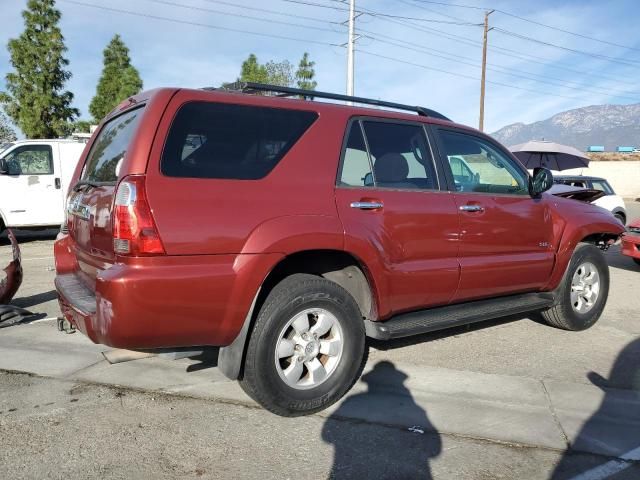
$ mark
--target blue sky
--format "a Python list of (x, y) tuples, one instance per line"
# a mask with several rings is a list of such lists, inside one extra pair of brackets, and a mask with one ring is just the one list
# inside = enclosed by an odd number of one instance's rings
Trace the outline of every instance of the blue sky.
[[(143, 17), (78, 5), (75, 0), (58, 0), (57, 6), (62, 12), (61, 26), (66, 42), (73, 78), (67, 83), (84, 118), (88, 118), (88, 107), (102, 68), (102, 50), (114, 34), (119, 33), (130, 48), (133, 64), (139, 69), (146, 89), (161, 86), (201, 87), (218, 85), (238, 77), (241, 62), (252, 52), (262, 61), (287, 59), (296, 65), (305, 50), (316, 63), (318, 89), (344, 93), (346, 80), (346, 51), (341, 45), (347, 40), (345, 5), (336, 0), (225, 0), (80, 0), (76, 1), (147, 15)], [(518, 19), (497, 11), (490, 16), (489, 44), (486, 104), (485, 129), (490, 132), (510, 123), (539, 121), (563, 110), (602, 103), (640, 103), (640, 30), (638, 26), (640, 3), (636, 0), (587, 1), (560, 1), (452, 0), (452, 3), (497, 9), (545, 24), (634, 48), (628, 49), (575, 36)], [(455, 23), (482, 23), (484, 10), (408, 0), (357, 0), (356, 8), (392, 15), (438, 21), (410, 20), (362, 14), (356, 22), (362, 36), (357, 42), (355, 94), (430, 107), (461, 123), (478, 126), (482, 28), (476, 25), (459, 25)], [(20, 13), (27, 0), (0, 0), (0, 90), (10, 66), (6, 43), (20, 34), (23, 25)], [(595, 55), (590, 56), (517, 38), (513, 33)], [(215, 27), (286, 37), (276, 38), (220, 29)], [(192, 24), (170, 22), (148, 16), (171, 18)], [(254, 10), (270, 10), (294, 17)]]

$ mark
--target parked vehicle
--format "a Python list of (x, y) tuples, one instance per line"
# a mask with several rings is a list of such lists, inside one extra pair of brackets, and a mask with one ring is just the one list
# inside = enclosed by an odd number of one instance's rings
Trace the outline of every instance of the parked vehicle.
[(631, 257), (636, 264), (640, 265), (640, 219), (637, 219), (629, 224), (627, 231), (622, 237), (622, 254)]
[(65, 208), (64, 203), (69, 184), (86, 143), (80, 141), (48, 139), (50, 140), (25, 140), (13, 142), (0, 155), (0, 234), (5, 227), (22, 228), (34, 228), (59, 227), (65, 217)]
[(555, 183), (588, 189), (599, 190), (605, 193), (603, 196), (593, 201), (592, 203), (609, 211), (625, 226), (627, 218), (626, 206), (621, 196), (617, 195), (607, 180), (601, 177), (583, 176), (561, 176), (557, 175), (553, 177)]
[[(517, 313), (539, 311), (551, 325), (570, 330), (589, 329), (601, 315), (608, 295), (609, 273), (602, 251), (625, 230), (610, 214), (595, 206), (543, 193), (554, 183), (548, 169), (536, 169), (533, 176), (501, 145), (485, 134), (452, 122), (433, 110), (367, 99), (256, 84), (242, 84), (241, 91), (160, 89), (142, 93), (123, 103), (101, 123), (76, 169), (69, 193), (68, 233), (55, 243), (56, 287), (64, 317), (95, 342), (127, 349), (167, 348), (200, 345), (222, 346), (217, 365), (230, 378), (237, 378), (248, 394), (275, 414), (293, 416), (319, 411), (341, 398), (359, 378), (367, 356), (365, 336), (385, 341)], [(462, 159), (473, 175), (473, 186), (460, 192), (450, 162)], [(307, 98), (349, 101), (399, 109), (404, 112), (298, 99)], [(248, 92), (277, 92), (277, 96), (252, 94)]]
[(605, 151), (605, 147), (601, 145), (597, 145), (599, 146), (588, 146), (586, 151), (589, 152), (603, 152)]
[(635, 147), (631, 146), (618, 146), (616, 150), (619, 153), (632, 153), (635, 151)]

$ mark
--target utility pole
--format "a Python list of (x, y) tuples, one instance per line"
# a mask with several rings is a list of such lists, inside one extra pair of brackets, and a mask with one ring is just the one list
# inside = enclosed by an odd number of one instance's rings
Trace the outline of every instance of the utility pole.
[(480, 107), (479, 124), (479, 130), (483, 132), (484, 118), (484, 110), (485, 92), (486, 70), (487, 47), (487, 43), (489, 28), (489, 15), (496, 10), (485, 11), (483, 44), (482, 66), (481, 81)]
[(348, 35), (349, 35), (347, 48), (348, 52), (347, 59), (347, 95), (354, 96), (354, 48), (355, 36), (354, 32), (355, 20), (355, 0), (350, 0), (349, 17), (348, 25), (349, 29)]

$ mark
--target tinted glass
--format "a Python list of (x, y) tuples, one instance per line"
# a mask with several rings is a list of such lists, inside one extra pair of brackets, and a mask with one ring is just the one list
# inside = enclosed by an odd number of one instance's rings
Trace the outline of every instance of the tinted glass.
[(364, 140), (359, 122), (353, 122), (351, 126), (347, 143), (343, 158), (343, 163), (342, 168), (340, 185), (345, 186), (367, 186), (373, 184), (373, 178), (371, 174), (371, 168)]
[(27, 145), (15, 149), (4, 158), (7, 162), (9, 175), (45, 175), (54, 173), (53, 166), (52, 151), (50, 145)]
[(112, 119), (104, 125), (93, 145), (87, 159), (82, 177), (83, 180), (99, 182), (115, 182), (118, 178), (119, 169), (132, 137), (140, 120), (143, 109), (138, 108)]
[(487, 193), (497, 193), (523, 195), (528, 195), (528, 178), (523, 171), (519, 169), (509, 157), (488, 142), (474, 136), (441, 130), (440, 134), (445, 152), (449, 162), (457, 191)]
[(408, 189), (438, 189), (437, 182), (431, 153), (422, 127), (415, 125), (390, 123), (386, 122), (364, 121), (363, 125), (373, 164), (373, 175), (376, 187)]
[(171, 127), (163, 153), (161, 165), (162, 172), (167, 176), (182, 177), (232, 179), (260, 179), (267, 175), (285, 155), (317, 118), (317, 112), (302, 111), (204, 102), (194, 102), (184, 105), (178, 112)]

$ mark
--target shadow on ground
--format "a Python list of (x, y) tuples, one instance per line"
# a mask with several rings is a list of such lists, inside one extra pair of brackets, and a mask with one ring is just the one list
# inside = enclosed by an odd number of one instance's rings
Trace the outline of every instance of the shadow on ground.
[(592, 466), (586, 471), (577, 469), (573, 457), (576, 451), (594, 451), (594, 446), (601, 450), (603, 446), (611, 450), (611, 456), (625, 458), (636, 462), (640, 460), (640, 435), (637, 425), (617, 425), (612, 429), (612, 423), (608, 418), (615, 412), (626, 406), (628, 416), (636, 419), (636, 423), (640, 423), (640, 411), (628, 411), (629, 406), (637, 405), (640, 398), (640, 337), (628, 344), (619, 354), (611, 370), (608, 379), (592, 371), (588, 375), (589, 380), (604, 391), (605, 395), (598, 409), (583, 426), (569, 449), (565, 453), (552, 475), (552, 480), (560, 480), (576, 478), (592, 479), (601, 478), (637, 478), (638, 471), (630, 472), (630, 476), (618, 477), (633, 467), (634, 464), (606, 458), (598, 465)]
[[(414, 400), (404, 383), (408, 376), (396, 368), (392, 362), (383, 361), (376, 364), (372, 370), (360, 379), (369, 386), (366, 392), (349, 396), (325, 422), (322, 432), (322, 439), (334, 447), (333, 463), (329, 478), (335, 479), (386, 478), (409, 478), (432, 479), (430, 460), (436, 457), (442, 452), (442, 441), (434, 426), (430, 422), (427, 414)], [(354, 419), (364, 416), (368, 419), (375, 418), (377, 424), (386, 424), (385, 420), (392, 411), (396, 419), (399, 414), (408, 421), (406, 426), (390, 426), (382, 438), (378, 426), (375, 434), (369, 435), (362, 434), (368, 427), (362, 424), (357, 428), (353, 428), (354, 423), (361, 423)], [(370, 426), (373, 433), (375, 427)]]

